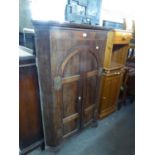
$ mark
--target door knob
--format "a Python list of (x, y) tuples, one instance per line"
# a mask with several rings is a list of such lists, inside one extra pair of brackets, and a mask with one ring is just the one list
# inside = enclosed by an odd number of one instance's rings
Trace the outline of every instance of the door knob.
[(81, 100), (81, 96), (80, 97), (79, 95), (78, 100)]
[(99, 46), (96, 46), (96, 50), (99, 50)]
[(83, 33), (83, 36), (84, 38), (87, 37), (87, 33)]

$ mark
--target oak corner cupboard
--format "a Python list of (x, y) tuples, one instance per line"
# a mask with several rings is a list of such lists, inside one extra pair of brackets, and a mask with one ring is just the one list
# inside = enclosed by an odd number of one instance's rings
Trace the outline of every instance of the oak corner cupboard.
[(105, 44), (106, 40), (106, 36), (108, 31), (100, 27), (84, 25), (63, 23), (61, 24), (54, 22), (45, 22), (33, 21), (34, 26), (35, 30), (36, 54), (37, 58), (38, 74), (39, 78), (42, 109), (45, 141), (45, 148), (56, 148), (62, 141), (64, 139), (80, 131), (84, 128), (90, 124), (96, 125), (98, 112), (99, 97), (100, 83), (102, 68), (104, 57)]

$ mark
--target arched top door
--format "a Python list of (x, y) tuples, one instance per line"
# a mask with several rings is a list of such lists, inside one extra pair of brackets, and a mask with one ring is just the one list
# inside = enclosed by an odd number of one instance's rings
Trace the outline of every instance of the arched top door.
[(95, 53), (85, 46), (81, 46), (81, 47), (75, 49), (71, 52), (69, 51), (70, 54), (65, 58), (61, 65), (59, 69), (59, 75), (61, 78), (62, 86), (61, 84), (61, 89), (59, 89), (58, 98), (59, 103), (57, 104), (62, 104), (63, 116), (63, 131), (64, 137), (65, 137), (75, 132), (93, 120), (93, 117), (95, 106), (97, 88), (97, 84), (98, 80), (97, 81), (99, 65), (98, 59)]
[(89, 50), (86, 46), (82, 46), (76, 49), (66, 57), (61, 66), (59, 69), (59, 75), (63, 77), (71, 76), (78, 75), (76, 74), (80, 75), (82, 73), (90, 72), (98, 69), (99, 68), (99, 64), (97, 56), (90, 48)]

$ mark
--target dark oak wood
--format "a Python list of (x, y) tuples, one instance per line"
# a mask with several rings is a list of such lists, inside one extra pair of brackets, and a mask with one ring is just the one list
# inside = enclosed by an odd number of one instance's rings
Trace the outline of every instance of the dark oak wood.
[(99, 98), (100, 77), (99, 70), (102, 66), (104, 57), (104, 52), (107, 30), (102, 29), (104, 28), (89, 26), (84, 26), (73, 24), (61, 24), (50, 22), (35, 22), (34, 23), (36, 43), (36, 47), (37, 61), (39, 77), (41, 95), (42, 109), (43, 114), (45, 139), (46, 148), (51, 147), (56, 147), (61, 143), (63, 139), (81, 130), (89, 124), (97, 121), (97, 114), (98, 110)]
[(39, 26), (46, 27), (57, 26), (61, 27), (76, 28), (81, 29), (79, 28), (83, 29), (87, 29), (98, 30), (102, 30), (109, 31), (113, 29), (109, 28), (104, 28), (100, 26), (95, 25), (97, 26), (85, 24), (71, 23), (66, 21), (60, 24), (59, 22), (55, 21), (44, 21), (32, 20), (33, 26), (34, 24), (36, 28), (37, 26), (41, 27)]
[(23, 53), (25, 52), (25, 56), (22, 54), (19, 59), (19, 140), (20, 154), (25, 154), (35, 148), (43, 145), (43, 132), (42, 125), (41, 110), (40, 105), (39, 90), (37, 74), (36, 66), (35, 61), (35, 57), (28, 53), (27, 52), (23, 51)]

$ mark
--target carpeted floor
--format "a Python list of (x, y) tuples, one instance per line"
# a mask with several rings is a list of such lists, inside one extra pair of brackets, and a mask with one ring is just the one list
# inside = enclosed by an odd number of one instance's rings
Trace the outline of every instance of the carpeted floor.
[(42, 151), (39, 149), (37, 149), (27, 155), (134, 155), (135, 149), (135, 109), (134, 104), (127, 104), (127, 105), (123, 107), (109, 116), (101, 120), (99, 120), (97, 128), (93, 128), (89, 127), (84, 130), (78, 135), (73, 136), (67, 140), (65, 142), (59, 151), (55, 153), (47, 151)]

